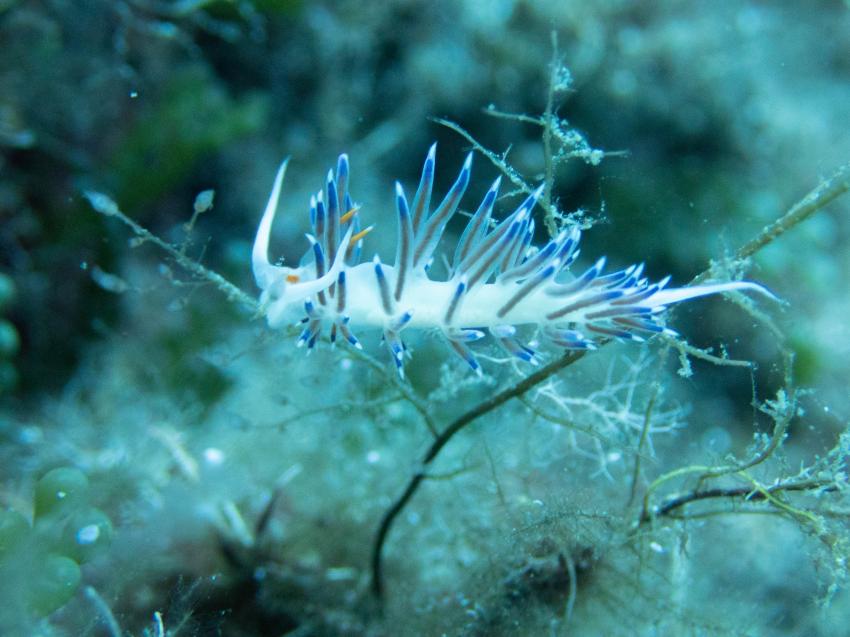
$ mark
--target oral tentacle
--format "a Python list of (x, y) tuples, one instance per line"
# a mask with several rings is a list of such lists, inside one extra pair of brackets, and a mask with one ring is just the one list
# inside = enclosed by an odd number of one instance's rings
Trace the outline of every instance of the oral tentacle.
[(336, 283), (337, 279), (345, 264), (345, 254), (352, 236), (352, 229), (349, 229), (345, 234), (330, 268), (324, 275), (314, 280), (290, 284), (285, 291), (286, 300), (291, 303), (297, 301), (301, 301), (326, 290), (332, 285)]

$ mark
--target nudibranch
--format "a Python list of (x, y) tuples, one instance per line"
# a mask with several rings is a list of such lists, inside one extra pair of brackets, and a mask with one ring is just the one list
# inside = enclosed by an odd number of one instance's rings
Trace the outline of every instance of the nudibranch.
[(354, 333), (361, 328), (380, 328), (399, 374), (403, 376), (406, 347), (401, 337), (403, 330), (415, 328), (439, 331), (453, 350), (478, 374), (482, 371), (468, 344), (490, 335), (507, 353), (537, 365), (539, 354), (518, 338), (518, 326), (536, 327), (541, 340), (563, 350), (593, 349), (601, 338), (642, 341), (643, 337), (659, 333), (676, 334), (662, 323), (666, 307), (685, 300), (733, 290), (750, 290), (773, 296), (760, 285), (743, 280), (679, 288), (667, 288), (670, 276), (654, 283), (642, 276), (643, 264), (604, 274), (605, 256), (577, 276), (568, 271), (579, 254), (580, 229), (576, 226), (565, 228), (541, 248), (532, 246), (535, 224), (532, 214), (544, 187), (534, 191), (508, 216), (496, 224), (491, 219), (501, 180), (495, 180), (461, 234), (443, 281), (431, 278), (431, 262), (449, 220), (456, 211), (471, 177), (472, 152), (468, 155), (454, 184), (436, 208), (431, 209), (436, 143), (427, 154), (416, 193), (410, 204), (400, 183), (395, 183), (395, 204), (398, 229), (394, 265), (386, 265), (376, 253), (371, 262), (361, 262), (362, 239), (372, 226), (361, 231), (359, 209), (349, 195), (349, 160), (345, 154), (339, 156), (336, 172), (329, 170), (324, 188), (311, 198), (309, 216), (312, 233), (306, 235), (312, 250), (297, 268), (274, 265), (268, 260), (268, 246), (287, 163), (281, 164), (256, 234), (252, 255), (253, 272), (261, 293), (261, 306), (272, 329), (304, 323), (297, 345), (313, 348), (327, 325), (332, 343), (339, 335), (357, 348), (362, 347)]

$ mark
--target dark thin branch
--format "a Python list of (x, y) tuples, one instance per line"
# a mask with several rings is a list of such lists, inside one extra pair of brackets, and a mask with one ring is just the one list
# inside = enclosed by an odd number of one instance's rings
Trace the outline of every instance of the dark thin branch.
[(836, 491), (838, 487), (831, 481), (811, 480), (791, 483), (781, 483), (759, 490), (750, 485), (735, 487), (697, 490), (678, 496), (669, 499), (654, 511), (644, 510), (638, 523), (642, 525), (658, 517), (673, 517), (676, 511), (694, 502), (711, 499), (744, 499), (748, 501), (763, 501), (768, 499), (770, 495), (785, 492), (799, 492), (820, 490), (826, 492)]
[(521, 396), (556, 373), (581, 359), (586, 351), (571, 351), (510, 387), (482, 402), (453, 421), (439, 434), (422, 458), (418, 468), (409, 481), (404, 491), (384, 514), (374, 543), (372, 555), (372, 591), (379, 600), (383, 595), (383, 579), (382, 558), (383, 548), (390, 530), (395, 520), (416, 492), (427, 475), (428, 468), (446, 444), (460, 431), (479, 418), (493, 411), (513, 398)]

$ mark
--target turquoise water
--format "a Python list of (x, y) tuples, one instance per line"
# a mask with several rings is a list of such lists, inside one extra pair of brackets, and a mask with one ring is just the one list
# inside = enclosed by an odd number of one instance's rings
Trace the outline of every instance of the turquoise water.
[[(783, 3), (494, 2), (103, 1), (0, 2), (0, 635), (228, 635), (837, 635), (846, 627), (848, 372), (850, 128), (850, 9), (842, 2)], [(657, 318), (679, 336), (640, 331), (644, 342), (586, 331), (597, 348), (566, 351), (530, 324), (515, 335), (535, 356), (488, 336), (457, 353), (440, 328), (357, 328), (362, 350), (347, 345), (341, 326), (297, 341), (305, 326), (270, 330), (251, 269), (252, 242), (279, 163), (290, 157), (269, 253), (271, 263), (313, 272), (315, 253), (303, 235), (327, 236), (310, 223), (310, 204), (343, 152), (350, 158), (350, 203), (363, 234), (361, 259), (397, 263), (396, 179), (414, 204), (424, 157), (436, 140), (432, 212), (473, 152), (467, 187), (437, 249), (429, 276), (446, 280), (463, 229), (497, 176), (503, 181), (492, 217), (504, 220), (539, 184), (545, 187), (524, 228), (529, 245), (542, 247), (562, 229), (582, 227), (581, 255), (556, 280), (566, 285), (606, 255), (606, 275), (642, 262), (649, 282), (754, 280), (775, 295), (732, 294), (692, 300)], [(388, 348), (404, 345), (402, 380)]]

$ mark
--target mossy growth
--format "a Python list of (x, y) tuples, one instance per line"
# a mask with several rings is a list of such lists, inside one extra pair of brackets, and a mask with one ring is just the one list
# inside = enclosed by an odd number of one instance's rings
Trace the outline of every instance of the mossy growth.
[(61, 608), (73, 597), (80, 584), (82, 577), (80, 565), (93, 559), (104, 552), (110, 544), (113, 532), (112, 523), (104, 512), (89, 505), (89, 480), (83, 472), (73, 467), (59, 467), (48, 472), (36, 482), (33, 503), (34, 515), (32, 525), (20, 512), (12, 510), (0, 511), (0, 597), (5, 601), (0, 607), (0, 633), (18, 630), (37, 618), (46, 616)]

